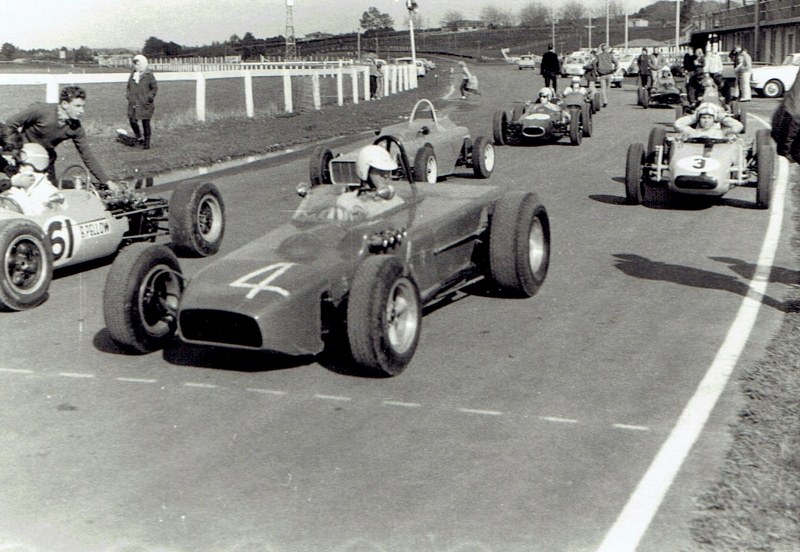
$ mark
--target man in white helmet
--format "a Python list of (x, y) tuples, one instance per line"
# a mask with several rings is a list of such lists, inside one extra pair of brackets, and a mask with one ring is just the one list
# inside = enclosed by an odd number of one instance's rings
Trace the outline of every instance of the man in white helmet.
[(572, 93), (579, 93), (585, 96), (588, 94), (588, 90), (582, 85), (581, 81), (581, 77), (577, 76), (573, 76), (571, 80), (570, 84), (562, 93), (562, 98)]
[(709, 102), (705, 102), (700, 104), (693, 114), (684, 115), (675, 121), (674, 126), (684, 137), (703, 137), (722, 138), (735, 136), (743, 131), (743, 124), (727, 113), (717, 104)]
[(539, 92), (537, 99), (533, 106), (534, 111), (542, 111), (557, 112), (562, 110), (554, 101), (554, 93), (552, 89), (548, 87), (542, 87)]
[(356, 162), (356, 173), (361, 183), (351, 185), (336, 200), (337, 208), (342, 212), (335, 218), (342, 218), (344, 212), (349, 213), (349, 220), (358, 220), (371, 218), (378, 214), (404, 203), (403, 199), (397, 196), (391, 183), (391, 172), (398, 168), (397, 162), (384, 147), (372, 144), (360, 149)]
[(55, 186), (49, 182), (47, 172), (50, 160), (47, 150), (41, 145), (34, 143), (28, 143), (23, 146), (19, 156), (19, 171), (11, 180), (12, 187), (5, 194), (15, 200), (26, 215), (38, 215), (50, 208), (59, 208), (63, 203), (63, 197)]

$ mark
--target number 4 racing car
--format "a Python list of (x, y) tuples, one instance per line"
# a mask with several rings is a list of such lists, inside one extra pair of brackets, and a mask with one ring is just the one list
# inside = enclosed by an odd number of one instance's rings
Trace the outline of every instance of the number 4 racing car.
[(66, 267), (114, 254), (122, 247), (134, 242), (153, 241), (156, 237), (170, 234), (173, 244), (179, 252), (200, 256), (210, 255), (217, 252), (224, 234), (224, 206), (219, 190), (211, 183), (187, 183), (176, 188), (169, 203), (165, 198), (150, 197), (124, 189), (118, 191), (100, 190), (90, 183), (88, 175), (82, 167), (71, 166), (58, 183), (59, 190), (40, 214), (25, 215), (22, 207), (11, 197), (0, 195), (0, 251), (3, 263), (0, 275), (0, 309), (18, 311), (38, 306), (46, 300), (54, 269)]
[[(303, 198), (291, 221), (235, 251), (215, 260), (187, 281), (175, 256), (164, 246), (136, 244), (122, 251), (111, 268), (104, 292), (104, 316), (109, 333), (116, 342), (139, 352), (151, 352), (166, 346), (176, 334), (189, 343), (278, 352), (291, 355), (315, 355), (345, 343), (345, 360), (357, 367), (386, 376), (400, 373), (413, 358), (420, 335), (424, 307), (484, 278), (510, 295), (530, 298), (544, 282), (550, 259), (550, 226), (547, 211), (532, 192), (506, 192), (503, 187), (456, 184), (441, 187), (419, 186), (415, 183), (402, 142), (388, 135), (379, 145), (399, 154), (399, 167), (390, 188), (349, 190), (348, 184), (303, 185), (297, 190)], [(339, 200), (355, 193), (371, 206), (369, 211), (351, 210)]]
[(762, 129), (756, 132), (755, 140), (750, 146), (740, 138), (727, 137), (723, 138), (699, 137), (681, 139), (666, 136), (665, 128), (657, 127), (650, 132), (647, 149), (640, 143), (630, 144), (627, 154), (625, 180), (627, 201), (632, 204), (640, 204), (643, 200), (647, 185), (666, 185), (668, 192), (685, 195), (712, 197), (720, 197), (734, 187), (756, 183), (756, 203), (759, 208), (769, 208), (770, 197), (776, 152), (768, 130)]

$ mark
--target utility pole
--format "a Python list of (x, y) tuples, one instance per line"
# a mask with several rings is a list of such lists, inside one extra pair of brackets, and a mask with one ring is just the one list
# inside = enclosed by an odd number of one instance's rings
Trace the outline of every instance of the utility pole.
[(590, 13), (588, 16), (588, 25), (585, 26), (588, 30), (588, 47), (591, 49), (593, 45), (592, 40), (592, 30), (594, 27), (592, 24), (592, 17)]
[(675, 53), (679, 52), (680, 42), (680, 6), (681, 0), (676, 0), (676, 9), (675, 32)]
[(610, 48), (611, 44), (610, 43), (609, 27), (610, 11), (610, 0), (606, 0), (606, 14), (605, 35), (606, 35), (605, 39), (606, 45)]
[(294, 0), (286, 0), (286, 39), (285, 37), (286, 45), (285, 56), (286, 60), (292, 60), (296, 58), (297, 54), (295, 37), (293, 23), (293, 16), (292, 12), (293, 8)]

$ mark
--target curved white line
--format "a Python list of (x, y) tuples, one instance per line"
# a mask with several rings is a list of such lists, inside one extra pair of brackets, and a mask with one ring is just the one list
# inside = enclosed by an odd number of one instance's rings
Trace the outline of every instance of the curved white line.
[[(597, 550), (601, 552), (634, 552), (644, 535), (689, 452), (699, 436), (729, 379), (746, 344), (756, 320), (767, 286), (782, 228), (789, 166), (786, 158), (778, 157), (778, 171), (773, 188), (769, 222), (759, 256), (756, 270), (750, 282), (748, 291), (718, 352), (694, 394), (686, 405), (677, 422)], [(759, 117), (750, 115), (769, 127), (768, 123)]]

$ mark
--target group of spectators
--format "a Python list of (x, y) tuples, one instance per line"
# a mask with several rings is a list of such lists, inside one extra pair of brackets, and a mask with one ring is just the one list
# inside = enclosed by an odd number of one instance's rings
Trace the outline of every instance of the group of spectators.
[[(589, 82), (597, 81), (600, 85), (603, 107), (608, 106), (608, 92), (611, 86), (611, 80), (620, 65), (607, 43), (601, 43), (599, 53), (594, 50), (590, 52), (588, 61), (585, 65), (586, 76)], [(545, 87), (557, 90), (557, 80), (562, 73), (561, 60), (554, 50), (553, 44), (549, 43), (540, 63), (540, 74), (544, 77)]]

